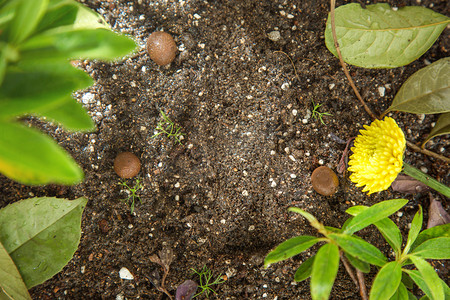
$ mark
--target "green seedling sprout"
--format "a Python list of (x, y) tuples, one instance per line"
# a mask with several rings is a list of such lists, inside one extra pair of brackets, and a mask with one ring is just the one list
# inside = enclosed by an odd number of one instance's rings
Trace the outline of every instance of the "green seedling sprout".
[(315, 120), (320, 119), (320, 122), (324, 125), (326, 125), (323, 120), (323, 116), (330, 116), (333, 114), (326, 112), (319, 112), (318, 109), (323, 105), (321, 104), (317, 104), (312, 100), (313, 107), (312, 116)]
[(142, 201), (140, 197), (137, 193), (138, 193), (138, 191), (143, 189), (143, 186), (139, 178), (137, 178), (133, 187), (130, 187), (125, 180), (122, 181), (117, 184), (125, 188), (128, 195), (127, 198), (121, 200), (127, 203), (130, 207), (131, 213), (133, 213), (135, 205), (135, 200), (138, 199), (142, 204)]
[(201, 295), (201, 294), (205, 293), (206, 297), (209, 298), (209, 293), (212, 292), (217, 295), (217, 294), (214, 289), (210, 288), (212, 287), (210, 286), (217, 285), (224, 283), (226, 281), (222, 278), (222, 274), (220, 274), (216, 277), (214, 281), (212, 281), (213, 277), (212, 271), (205, 265), (206, 266), (203, 266), (202, 270), (198, 271), (192, 268), (191, 269), (193, 272), (199, 276), (199, 285), (198, 287), (202, 290), (194, 296), (194, 298)]
[(169, 138), (173, 137), (180, 145), (182, 145), (181, 141), (182, 137), (185, 134), (180, 132), (181, 128), (181, 127), (177, 125), (161, 110), (160, 113), (162, 118), (163, 119), (158, 122), (156, 129), (154, 129), (158, 132), (151, 137), (153, 138), (160, 135), (160, 134), (164, 134)]

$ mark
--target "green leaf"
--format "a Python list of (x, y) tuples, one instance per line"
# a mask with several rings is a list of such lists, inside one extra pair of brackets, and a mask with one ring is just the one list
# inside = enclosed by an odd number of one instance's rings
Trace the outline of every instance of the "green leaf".
[(16, 267), (16, 266), (6, 250), (0, 241), (0, 299), (5, 299), (5, 298), (2, 298), (1, 292), (5, 293), (5, 295), (6, 299), (11, 299), (20, 300), (29, 299), (31, 300), (31, 298), (19, 272)]
[[(393, 221), (388, 218), (385, 218), (373, 223), (381, 233), (383, 236), (393, 249), (397, 257), (400, 255), (401, 251), (402, 240), (402, 236), (400, 231), (397, 226)], [(346, 210), (346, 212), (354, 216), (357, 215), (363, 211), (369, 208), (365, 206), (354, 206)]]
[(419, 257), (426, 259), (450, 259), (450, 237), (440, 237), (427, 240), (415, 248), (411, 253)]
[(297, 236), (286, 241), (282, 243), (278, 246), (266, 256), (264, 263), (266, 269), (270, 264), (278, 262), (287, 259), (300, 253), (308, 249), (318, 242), (319, 238), (312, 236)]
[(297, 282), (300, 282), (305, 280), (311, 276), (312, 270), (312, 266), (315, 259), (315, 256), (313, 256), (309, 258), (304, 262), (303, 262), (297, 270), (294, 276), (294, 280)]
[(342, 232), (346, 234), (351, 234), (364, 228), (392, 214), (398, 210), (406, 204), (409, 200), (401, 199), (395, 200), (389, 200), (378, 203), (362, 211), (352, 219), (350, 223), (345, 227), (347, 228)]
[(346, 252), (344, 252), (344, 253), (346, 257), (352, 265), (354, 267), (364, 273), (369, 273), (370, 271), (370, 266), (369, 264), (358, 259)]
[(387, 111), (401, 111), (413, 113), (418, 113), (429, 114), (450, 112), (450, 56), (439, 60), (424, 68), (423, 68), (411, 75), (401, 87)]
[(75, 29), (68, 31), (48, 31), (34, 37), (21, 46), (22, 55), (21, 59), (26, 62), (36, 60), (36, 61), (61, 59), (65, 60), (70, 59), (90, 59), (113, 60), (131, 53), (136, 47), (136, 43), (130, 38), (105, 29)]
[(81, 234), (81, 219), (83, 210), (87, 202), (86, 198), (81, 198), (71, 201), (62, 199), (42, 197), (23, 200), (9, 205), (0, 210), (0, 240), (14, 261), (27, 287), (30, 288), (43, 282), (59, 272), (70, 260), (77, 249)]
[(92, 131), (96, 129), (95, 124), (89, 115), (80, 103), (76, 100), (69, 96), (66, 100), (58, 104), (59, 105), (50, 109), (39, 109), (35, 110), (35, 113), (41, 116), (44, 116), (60, 124), (64, 127), (69, 130), (76, 131)]
[(324, 227), (314, 216), (307, 212), (299, 208), (295, 207), (290, 207), (288, 210), (292, 212), (298, 213), (300, 214), (308, 220), (311, 226), (315, 228), (319, 231), (324, 230)]
[(402, 284), (404, 284), (407, 289), (413, 289), (414, 285), (414, 281), (410, 278), (408, 274), (404, 272), (402, 272)]
[(52, 139), (36, 130), (16, 123), (0, 122), (0, 172), (12, 179), (25, 184), (46, 184), (50, 183), (67, 184), (74, 184), (80, 182), (83, 178), (83, 173), (74, 160), (61, 148)]
[[(400, 283), (397, 290), (394, 295), (389, 299), (391, 300), (408, 300), (409, 298), (408, 292), (405, 286), (401, 281)], [(415, 297), (414, 300), (416, 300)]]
[(84, 71), (74, 68), (67, 62), (47, 64), (29, 64), (25, 65), (21, 64), (19, 66), (7, 69), (6, 75), (0, 89), (0, 119), (10, 119), (13, 117), (34, 112), (35, 109), (51, 108), (53, 106), (58, 105), (60, 101), (64, 101), (69, 96), (76, 90), (83, 89), (91, 85), (94, 81)]
[(419, 271), (413, 270), (403, 269), (402, 268), (403, 272), (407, 273), (410, 277), (416, 284), (425, 294), (431, 298), (432, 296), (431, 292), (425, 281)]
[[(388, 4), (384, 3), (369, 5), (364, 9), (357, 2), (338, 7), (335, 11), (335, 22), (337, 38), (342, 56), (346, 63), (366, 68), (392, 68), (406, 65), (418, 58), (428, 50), (436, 40), (449, 22), (449, 18), (424, 7), (418, 6), (411, 6), (393, 10)], [(337, 55), (332, 36), (330, 16), (328, 18), (325, 33), (326, 46), (336, 57)]]
[(16, 8), (15, 16), (14, 17), (10, 28), (9, 37), (10, 41), (15, 44), (18, 44), (27, 38), (33, 31), (44, 14), (46, 10), (49, 0), (17, 0), (20, 2)]
[(57, 1), (51, 0), (45, 14), (37, 26), (35, 30), (35, 35), (47, 30), (57, 28), (68, 26), (72, 26), (76, 19), (80, 5), (74, 1), (60, 0)]
[(433, 227), (425, 230), (420, 233), (417, 238), (413, 244), (411, 248), (411, 250), (413, 250), (418, 246), (427, 240), (439, 237), (450, 237), (450, 223), (446, 224), (445, 224)]
[(431, 139), (437, 136), (448, 134), (450, 134), (450, 112), (446, 113), (444, 113), (440, 115), (435, 125), (425, 140), (422, 144), (423, 148), (427, 142)]
[(374, 246), (368, 243), (361, 239), (351, 236), (344, 234), (337, 234), (333, 233), (328, 235), (328, 237), (336, 242), (343, 250), (356, 258), (368, 263), (379, 266), (383, 266), (387, 263), (387, 258)]
[(393, 296), (396, 292), (400, 284), (401, 280), (402, 272), (400, 264), (396, 261), (388, 263), (382, 267), (378, 273), (375, 278), (370, 292), (369, 299), (372, 300), (381, 300), (388, 299)]
[(422, 208), (423, 207), (419, 206), (419, 210), (415, 215), (411, 224), (411, 228), (408, 234), (407, 242), (405, 247), (403, 253), (406, 254), (409, 252), (410, 248), (416, 239), (419, 234), (422, 227), (423, 219), (423, 215)]
[(337, 246), (333, 244), (329, 243), (322, 246), (318, 251), (312, 267), (311, 280), (310, 286), (311, 288), (311, 295), (313, 300), (317, 300), (328, 299), (335, 279), (336, 277), (339, 265), (339, 250)]
[(422, 277), (429, 289), (431, 293), (432, 299), (444, 299), (444, 290), (439, 278), (433, 267), (423, 259), (419, 257), (413, 255), (409, 257), (418, 269)]

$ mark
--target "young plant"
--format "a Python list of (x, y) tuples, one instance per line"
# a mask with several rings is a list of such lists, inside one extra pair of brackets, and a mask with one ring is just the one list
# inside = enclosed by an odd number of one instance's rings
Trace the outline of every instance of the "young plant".
[(210, 291), (211, 292), (215, 294), (217, 294), (214, 289), (210, 288), (214, 285), (218, 285), (223, 283), (226, 281), (222, 278), (222, 274), (219, 274), (212, 282), (213, 276), (212, 272), (206, 265), (204, 266), (203, 266), (202, 270), (198, 271), (194, 269), (190, 269), (195, 273), (193, 274), (197, 274), (199, 278), (199, 282), (198, 287), (202, 290), (194, 296), (194, 298), (201, 295), (201, 294), (205, 293), (205, 294), (208, 299)]
[[(391, 220), (386, 218), (402, 207), (409, 201), (402, 199), (381, 202), (369, 207), (352, 207), (347, 211), (356, 215), (347, 220), (341, 229), (322, 225), (314, 216), (298, 208), (292, 207), (288, 210), (301, 214), (305, 219), (324, 236), (320, 238), (312, 236), (297, 236), (282, 243), (266, 256), (264, 263), (266, 268), (271, 264), (290, 258), (308, 249), (319, 242), (326, 242), (319, 249), (316, 255), (311, 257), (301, 264), (294, 276), (294, 281), (302, 281), (311, 277), (310, 287), (312, 299), (328, 299), (338, 270), (340, 259), (344, 260), (344, 266), (347, 260), (358, 270), (363, 273), (369, 273), (371, 264), (381, 268), (372, 286), (371, 299), (388, 299), (400, 289), (399, 293), (403, 292), (403, 288), (397, 278), (398, 272), (406, 272), (415, 282), (419, 282), (419, 287), (431, 290), (426, 283), (433, 277), (439, 287), (437, 294), (441, 295), (441, 285), (444, 290), (445, 285), (436, 279), (436, 275), (430, 275), (429, 268), (423, 263), (425, 258), (445, 259), (445, 257), (450, 256), (448, 251), (440, 251), (437, 249), (448, 249), (449, 245), (448, 230), (445, 234), (445, 227), (440, 226), (433, 230), (423, 232), (420, 239), (417, 235), (420, 231), (419, 222), (421, 227), (421, 213), (414, 219), (406, 247), (402, 253), (399, 251), (401, 244), (401, 235), (399, 230)], [(396, 261), (389, 263), (386, 257), (379, 249), (352, 234), (372, 224), (374, 224), (393, 247), (396, 253)], [(412, 262), (420, 265), (419, 272), (400, 268)], [(394, 281), (388, 281), (386, 275), (396, 271)], [(432, 293), (426, 291), (427, 295)]]
[(320, 121), (324, 126), (325, 124), (323, 120), (323, 116), (331, 116), (331, 114), (327, 112), (322, 113), (317, 110), (323, 105), (321, 104), (315, 104), (313, 100), (312, 101), (313, 107), (312, 116), (315, 120), (320, 119)]
[(138, 194), (139, 191), (143, 189), (143, 186), (140, 179), (136, 178), (134, 186), (130, 187), (125, 180), (119, 182), (118, 184), (123, 187), (125, 188), (125, 192), (127, 193), (127, 198), (123, 199), (122, 200), (127, 203), (130, 207), (131, 213), (133, 213), (135, 205), (135, 201), (138, 200), (142, 203), (142, 201), (139, 195)]
[(180, 132), (181, 128), (181, 127), (177, 125), (161, 110), (160, 113), (162, 118), (158, 123), (156, 129), (154, 130), (158, 132), (151, 137), (153, 138), (160, 135), (160, 134), (164, 134), (169, 138), (173, 137), (180, 145), (182, 145), (181, 141), (182, 137), (185, 134)]

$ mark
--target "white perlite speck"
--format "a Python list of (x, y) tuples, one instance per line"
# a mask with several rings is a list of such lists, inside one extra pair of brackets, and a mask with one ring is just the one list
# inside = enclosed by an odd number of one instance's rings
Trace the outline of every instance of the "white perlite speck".
[(134, 277), (128, 269), (124, 267), (122, 267), (119, 272), (119, 275), (121, 279), (129, 280), (133, 280), (134, 278)]
[(378, 91), (381, 97), (384, 97), (385, 95), (386, 88), (384, 87), (378, 87)]
[(281, 39), (281, 35), (279, 31), (275, 30), (268, 33), (268, 38), (272, 41), (276, 42), (280, 40)]
[(94, 103), (95, 101), (95, 95), (91, 93), (87, 92), (89, 93), (84, 94), (82, 97), (82, 102), (85, 104)]

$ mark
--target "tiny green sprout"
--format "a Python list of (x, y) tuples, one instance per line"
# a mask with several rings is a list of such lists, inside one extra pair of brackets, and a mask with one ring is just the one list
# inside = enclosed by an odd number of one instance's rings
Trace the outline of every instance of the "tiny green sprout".
[(312, 116), (315, 120), (320, 119), (320, 121), (324, 126), (325, 124), (323, 120), (323, 116), (331, 116), (332, 114), (327, 112), (323, 112), (323, 113), (318, 111), (318, 110), (322, 105), (323, 104), (314, 103), (313, 99), (312, 101), (313, 107)]
[(193, 272), (199, 276), (199, 288), (201, 288), (201, 291), (194, 296), (194, 298), (201, 295), (201, 294), (205, 293), (206, 297), (209, 298), (209, 293), (212, 292), (217, 295), (217, 294), (214, 289), (210, 288), (212, 287), (210, 286), (217, 285), (224, 283), (226, 281), (222, 278), (222, 274), (220, 274), (216, 277), (214, 281), (212, 281), (213, 277), (212, 271), (205, 265), (206, 266), (203, 266), (202, 270), (198, 271), (192, 268), (191, 269)]
[(133, 187), (130, 187), (127, 183), (125, 179), (117, 184), (125, 188), (128, 195), (127, 198), (121, 200), (127, 203), (130, 207), (131, 213), (133, 213), (135, 205), (135, 200), (138, 199), (142, 204), (142, 201), (140, 197), (137, 193), (138, 193), (138, 191), (143, 189), (143, 186), (140, 179), (138, 178), (137, 178)]
[(172, 137), (181, 145), (182, 145), (181, 141), (182, 137), (185, 134), (180, 132), (181, 127), (177, 125), (161, 110), (160, 113), (162, 118), (163, 119), (159, 121), (155, 130), (158, 131), (151, 137), (153, 138), (161, 134), (165, 134), (168, 138)]

